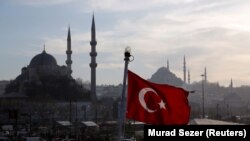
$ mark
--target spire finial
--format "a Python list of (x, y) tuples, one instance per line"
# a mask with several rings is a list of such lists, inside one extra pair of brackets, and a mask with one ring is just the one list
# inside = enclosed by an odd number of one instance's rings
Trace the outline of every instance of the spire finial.
[(91, 26), (92, 30), (95, 30), (95, 24), (94, 13), (93, 11), (92, 20), (92, 28)]
[(95, 37), (96, 39), (95, 35), (96, 37), (95, 25), (94, 12), (92, 18), (91, 32), (91, 40), (94, 41), (96, 40)]
[(71, 40), (70, 28), (70, 24), (69, 23), (68, 30), (68, 35), (67, 39), (70, 40)]
[(43, 48), (43, 52), (46, 52), (45, 48), (45, 44), (44, 42)]

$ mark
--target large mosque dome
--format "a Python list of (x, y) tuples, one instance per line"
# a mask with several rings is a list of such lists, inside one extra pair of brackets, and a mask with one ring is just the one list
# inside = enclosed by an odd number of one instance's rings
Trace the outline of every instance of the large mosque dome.
[(57, 63), (55, 58), (51, 55), (47, 53), (46, 53), (45, 49), (43, 52), (33, 57), (31, 61), (30, 62), (29, 67), (34, 68), (40, 66), (57, 66)]

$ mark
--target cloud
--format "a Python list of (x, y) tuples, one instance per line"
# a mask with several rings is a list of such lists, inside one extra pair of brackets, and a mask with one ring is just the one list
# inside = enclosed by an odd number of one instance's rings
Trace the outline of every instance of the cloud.
[(238, 0), (219, 0), (221, 1), (215, 0), (125, 0), (127, 1), (121, 0), (88, 0), (87, 2), (89, 9), (94, 9), (98, 11), (102, 11), (107, 12), (107, 11), (112, 12), (124, 12), (141, 11), (145, 11), (154, 10), (158, 11), (164, 9), (168, 11), (190, 12), (205, 12), (221, 8), (225, 8), (230, 5), (238, 4)]
[(9, 0), (7, 1), (13, 4), (18, 4), (32, 6), (41, 6), (56, 5), (63, 4), (75, 1), (78, 1), (76, 0)]
[(149, 0), (125, 0), (127, 1), (121, 0), (100, 0), (102, 1), (96, 0), (89, 0), (88, 3), (88, 4), (92, 9), (104, 11), (114, 11), (112, 12), (118, 11), (122, 12), (129, 11), (133, 11), (144, 10), (150, 8), (150, 7), (159, 6), (159, 4), (164, 3), (164, 1), (162, 0), (153, 0), (155, 1)]

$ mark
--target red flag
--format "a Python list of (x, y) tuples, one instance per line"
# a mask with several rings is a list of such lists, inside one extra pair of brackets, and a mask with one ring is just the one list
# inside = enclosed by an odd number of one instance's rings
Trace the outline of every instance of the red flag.
[(143, 122), (148, 124), (163, 125), (176, 125), (187, 124), (189, 121), (190, 112), (190, 108), (189, 103), (187, 98), (189, 93), (183, 89), (168, 85), (164, 84), (160, 84), (152, 83), (143, 79), (137, 75), (132, 72), (128, 70), (128, 90), (127, 105), (127, 109), (126, 118), (132, 119)]

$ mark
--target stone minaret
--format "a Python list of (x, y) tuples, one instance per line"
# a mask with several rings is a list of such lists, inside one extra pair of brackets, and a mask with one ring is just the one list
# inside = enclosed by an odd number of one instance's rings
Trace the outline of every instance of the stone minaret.
[(66, 52), (67, 56), (66, 65), (67, 63), (67, 68), (69, 72), (70, 75), (72, 72), (71, 66), (72, 64), (71, 56), (72, 52), (71, 47), (71, 40), (70, 27), (68, 29), (67, 46), (67, 51)]
[(185, 55), (184, 55), (183, 68), (183, 73), (184, 77), (183, 80), (185, 84), (186, 82), (186, 62)]
[(97, 45), (96, 36), (95, 25), (94, 14), (92, 18), (91, 35), (91, 39), (90, 43), (91, 47), (91, 53), (90, 51), (91, 61), (90, 65), (91, 71), (91, 98), (92, 102), (94, 102), (95, 103), (97, 99), (96, 94), (96, 66), (97, 68), (96, 58), (97, 54), (96, 49), (96, 43)]

